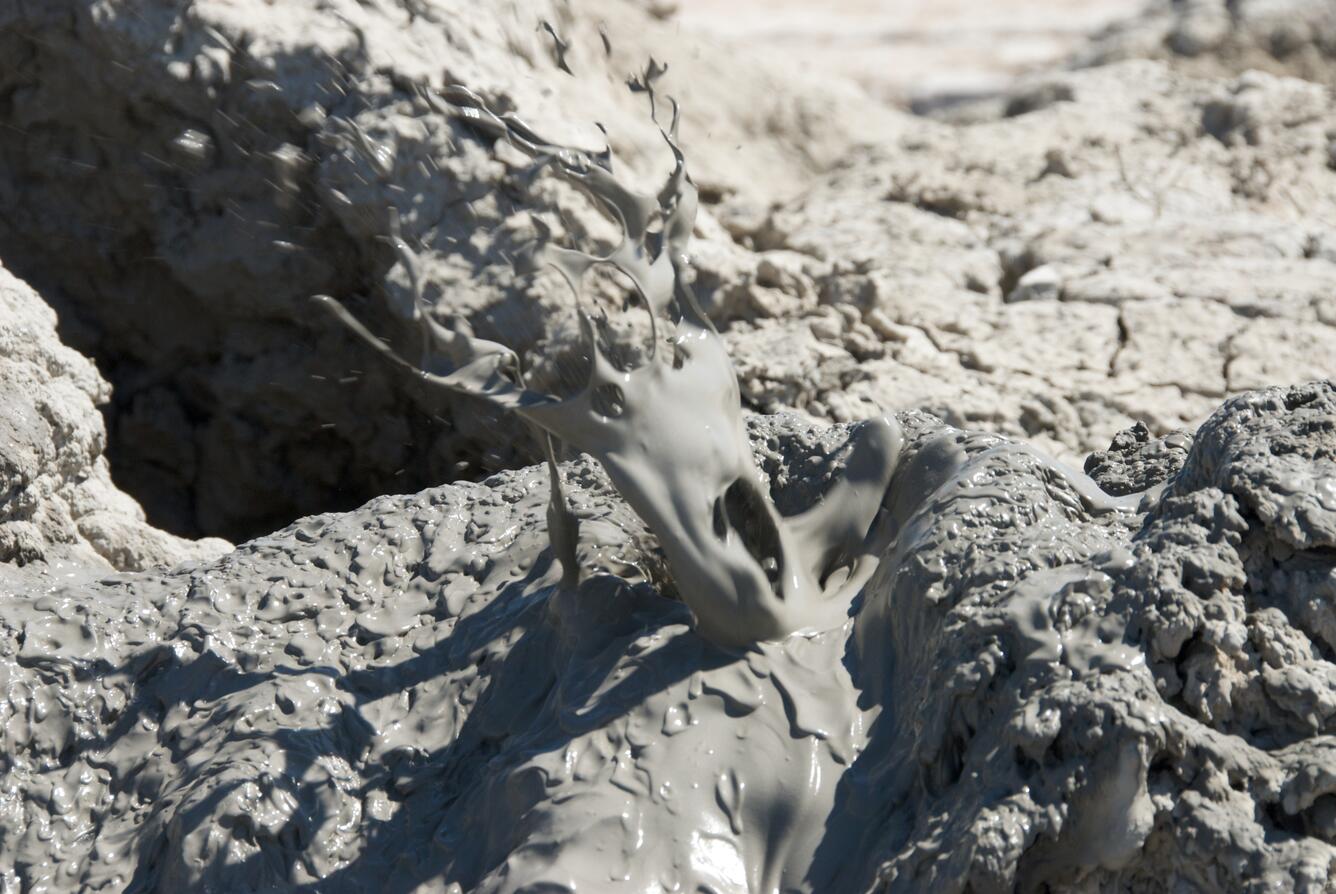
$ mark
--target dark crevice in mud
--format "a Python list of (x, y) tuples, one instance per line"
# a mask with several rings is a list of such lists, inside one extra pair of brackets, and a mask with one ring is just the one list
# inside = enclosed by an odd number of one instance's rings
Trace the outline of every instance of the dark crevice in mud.
[(941, 91), (912, 97), (909, 103), (909, 110), (912, 114), (922, 117), (943, 119), (949, 122), (951, 113), (1002, 96), (1000, 92), (993, 90), (958, 90), (956, 91)]
[(759, 493), (751, 482), (740, 479), (728, 487), (723, 497), (715, 503), (715, 533), (723, 539), (730, 529), (738, 534), (749, 555), (760, 565), (772, 582), (782, 573), (783, 553), (775, 524), (765, 509), (765, 497)]
[(1130, 341), (1130, 331), (1124, 310), (1120, 305), (1116, 323), (1118, 338), (1116, 346), (1109, 358), (1107, 375), (1111, 378), (1117, 375), (1120, 357)]
[(1288, 836), (1302, 837), (1306, 834), (1305, 823), (1302, 813), (1289, 814), (1281, 804), (1274, 801), (1270, 801), (1263, 804), (1263, 810), (1266, 821), (1274, 829), (1283, 835)]
[(914, 191), (914, 183), (895, 183), (892, 189), (883, 196), (883, 200), (890, 203), (905, 204), (931, 214), (952, 220), (964, 220), (971, 211), (979, 209), (961, 196), (946, 196), (935, 198)]
[(999, 266), (1001, 273), (997, 283), (998, 293), (1006, 300), (1019, 284), (1021, 278), (1030, 271), (1041, 265), (1041, 260), (1036, 257), (1032, 249), (1027, 246), (1022, 251), (1002, 250), (998, 251)]

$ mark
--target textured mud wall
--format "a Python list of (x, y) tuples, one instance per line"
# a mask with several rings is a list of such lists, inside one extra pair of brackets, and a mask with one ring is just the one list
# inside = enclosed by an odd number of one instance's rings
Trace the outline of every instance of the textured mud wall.
[[(529, 184), (508, 155), (440, 116), (414, 95), (415, 84), (468, 83), (499, 109), (518, 108), (558, 139), (599, 147), (598, 119), (632, 174), (648, 179), (668, 161), (639, 95), (623, 83), (655, 53), (670, 60), (659, 88), (684, 100), (683, 142), (707, 204), (695, 237), (696, 289), (726, 332), (749, 408), (844, 421), (910, 409), (1032, 440), (1074, 462), (1138, 420), (1156, 434), (1198, 423), (1220, 398), (1241, 390), (1329, 374), (1336, 338), (1330, 293), (1336, 285), (1336, 194), (1331, 93), (1320, 84), (1256, 74), (1197, 80), (1163, 63), (1131, 62), (1035, 80), (963, 126), (897, 116), (832, 85), (801, 82), (692, 38), (623, 1), (481, 10), (452, 3), (243, 6), (220, 3), (69, 3), (12, 6), (0, 15), (0, 171), (0, 256), (59, 309), (64, 340), (96, 359), (115, 389), (107, 413), (111, 464), (118, 483), (142, 502), (155, 523), (181, 533), (249, 537), (308, 513), (522, 464), (535, 457), (527, 433), (478, 404), (434, 398), (393, 383), (384, 366), (311, 313), (305, 297), (320, 290), (352, 303), (377, 333), (396, 334), (378, 293), (406, 289), (407, 274), (382, 239), (396, 214), (436, 307), (517, 348), (539, 375), (560, 373), (542, 358), (575, 330), (565, 291), (549, 282), (517, 281), (509, 259), (533, 234), (528, 209), (554, 210), (555, 237), (596, 246), (610, 235), (581, 199), (555, 183)], [(624, 288), (607, 280), (593, 298), (618, 305)], [(536, 28), (549, 20), (566, 50)]]
[[(895, 853), (878, 874), (892, 890), (958, 889), (964, 877), (976, 891), (1082, 883), (1096, 889), (1327, 890), (1334, 870), (1329, 771), (1333, 664), (1330, 589), (1336, 579), (1331, 514), (1336, 455), (1336, 387), (1330, 383), (1247, 394), (1226, 404), (1200, 429), (1181, 470), (1142, 501), (1146, 512), (1130, 529), (1094, 528), (1076, 512), (1056, 527), (1024, 484), (1015, 503), (962, 488), (934, 509), (973, 513), (1003, 559), (940, 565), (926, 560), (947, 547), (931, 530), (898, 545), (886, 619), (898, 655), (917, 649), (927, 657), (897, 667), (892, 679), (899, 711), (886, 776), (910, 775), (886, 837)], [(1144, 466), (1148, 450), (1129, 437), (1107, 473)], [(1025, 547), (1035, 539), (1047, 540), (1063, 559)], [(952, 654), (946, 661), (918, 643), (928, 642)], [(1010, 481), (998, 463), (993, 481)]]
[[(910, 444), (886, 503), (894, 546), (845, 627), (741, 652), (715, 649), (692, 632), (684, 606), (635, 581), (637, 523), (590, 464), (566, 466), (577, 511), (600, 537), (583, 541), (581, 586), (558, 591), (543, 529), (547, 476), (538, 468), (373, 502), (350, 514), (312, 517), (215, 562), (173, 572), (52, 583), (28, 568), (0, 565), (0, 707), (5, 805), (0, 817), (9, 885), (175, 891), (187, 888), (307, 890), (568, 890), (710, 885), (715, 890), (1028, 890), (1084, 884), (1096, 889), (1323, 890), (1336, 864), (1332, 762), (1336, 524), (1336, 385), (1248, 393), (1222, 407), (1188, 445), (1128, 438), (1102, 457), (1101, 481), (1137, 474), (1153, 489), (1120, 511), (1076, 473), (1057, 470), (1023, 445), (905, 415)], [(843, 429), (811, 428), (790, 416), (753, 425), (757, 454), (785, 513), (808, 506), (839, 470)], [(1179, 459), (1147, 471), (1166, 449)]]

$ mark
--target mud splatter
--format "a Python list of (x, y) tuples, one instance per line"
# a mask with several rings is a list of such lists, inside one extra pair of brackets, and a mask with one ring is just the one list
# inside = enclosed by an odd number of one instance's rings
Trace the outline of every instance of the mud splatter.
[[(697, 192), (675, 138), (677, 112), (663, 134), (676, 164), (657, 196), (636, 193), (613, 176), (611, 152), (595, 155), (546, 141), (515, 115), (496, 116), (475, 93), (456, 86), (439, 106), (492, 136), (502, 138), (583, 190), (622, 228), (622, 240), (606, 257), (545, 242), (532, 248), (526, 263), (555, 266), (572, 289), (589, 362), (588, 379), (580, 393), (563, 400), (523, 387), (517, 355), (504, 346), (445, 328), (431, 319), (418, 290), (413, 307), (395, 311), (420, 325), (423, 338), (420, 358), (409, 362), (375, 337), (331, 297), (317, 299), (379, 352), (434, 387), (482, 396), (540, 426), (548, 434), (598, 458), (625, 499), (646, 522), (664, 552), (676, 589), (693, 611), (702, 634), (719, 643), (735, 646), (838, 626), (847, 617), (850, 602), (877, 565), (871, 533), (903, 441), (893, 419), (870, 421), (858, 430), (846, 474), (815, 506), (794, 517), (782, 518), (760, 482), (745, 439), (738, 383), (724, 344), (691, 290), (689, 242), (697, 210)], [(629, 278), (650, 319), (650, 340), (643, 364), (630, 369), (619, 368), (601, 347), (597, 325), (581, 300), (583, 279), (597, 265), (608, 265)], [(577, 536), (567, 515), (554, 503), (555, 540), (566, 545)], [(391, 240), (411, 275), (414, 265), (407, 244), (392, 235)]]

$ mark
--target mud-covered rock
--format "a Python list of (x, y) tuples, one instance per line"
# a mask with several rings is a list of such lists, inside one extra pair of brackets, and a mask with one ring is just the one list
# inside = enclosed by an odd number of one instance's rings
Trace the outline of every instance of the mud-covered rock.
[(1084, 470), (1108, 494), (1119, 496), (1143, 491), (1165, 482), (1180, 471), (1186, 459), (1193, 440), (1188, 433), (1179, 431), (1157, 438), (1152, 436), (1144, 423), (1139, 423), (1115, 435), (1108, 450), (1091, 453), (1085, 461)]
[(104, 451), (107, 439), (98, 406), (107, 403), (111, 390), (89, 360), (59, 342), (54, 313), (30, 287), (0, 266), (0, 443), (0, 563), (69, 563), (105, 569), (136, 571), (155, 565), (214, 557), (231, 547), (217, 539), (191, 542), (148, 526), (138, 505), (112, 483)]
[[(936, 502), (939, 515), (971, 511), (977, 530), (1013, 544), (1056, 531), (1068, 560), (1046, 569), (1039, 553), (997, 547), (1014, 561), (937, 564), (929, 560), (949, 548), (928, 536), (937, 526), (926, 521), (917, 542), (896, 544), (897, 559), (918, 555), (915, 563), (891, 562), (893, 582), (884, 618), (897, 657), (919, 652), (926, 656), (895, 665), (893, 723), (882, 758), (872, 764), (894, 792), (881, 806), (891, 856), (878, 873), (887, 890), (996, 890), (1083, 887), (1100, 890), (1190, 888), (1327, 890), (1333, 854), (1325, 811), (1334, 664), (1320, 606), (1336, 575), (1336, 561), (1326, 550), (1296, 551), (1283, 522), (1256, 512), (1254, 492), (1287, 469), (1305, 493), (1325, 493), (1336, 474), (1330, 459), (1335, 384), (1329, 382), (1245, 395), (1226, 404), (1199, 430), (1184, 467), (1158, 496), (1144, 497), (1136, 529), (1091, 526), (1087, 508), (1052, 526), (1043, 515), (1007, 513), (1007, 499), (979, 500), (981, 492), (961, 485), (957, 506)], [(1334, 503), (1327, 501), (1294, 525), (1308, 536), (1323, 537)], [(1295, 444), (1295, 460), (1267, 452), (1275, 439)], [(996, 459), (994, 479), (1032, 488), (1005, 474)], [(932, 582), (924, 601), (913, 577)], [(874, 618), (865, 605), (858, 624)]]
[[(842, 628), (736, 653), (697, 637), (682, 603), (662, 597), (636, 568), (653, 555), (642, 528), (588, 461), (562, 467), (581, 526), (581, 585), (562, 591), (545, 544), (546, 473), (539, 467), (370, 503), (353, 513), (310, 517), (212, 563), (160, 573), (51, 581), (26, 566), (0, 565), (0, 706), (9, 884), (142, 890), (414, 888), (513, 891), (542, 886), (640, 889), (666, 879), (687, 889), (946, 890), (1211, 888), (1325, 890), (1332, 863), (1333, 654), (1331, 523), (1336, 386), (1329, 382), (1249, 394), (1224, 404), (1196, 436), (1184, 466), (1161, 490), (1117, 499), (1023, 444), (905, 414), (906, 449), (885, 503), (883, 563)], [(785, 513), (803, 509), (838, 472), (846, 431), (782, 417), (750, 424), (758, 458)]]

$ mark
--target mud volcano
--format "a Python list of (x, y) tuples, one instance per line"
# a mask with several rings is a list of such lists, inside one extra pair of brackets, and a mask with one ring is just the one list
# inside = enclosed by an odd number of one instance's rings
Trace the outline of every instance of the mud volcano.
[[(348, 248), (349, 281), (322, 267), (297, 268), (285, 288), (332, 286), (300, 303), (330, 379), (368, 377), (369, 407), (454, 421), (487, 406), (492, 436), (543, 461), (299, 520), (237, 546), (164, 534), (112, 482), (97, 410), (110, 390), (93, 365), (55, 338), (55, 316), (36, 293), (6, 273), (0, 291), (0, 583), (0, 889), (23, 891), (897, 891), (1330, 891), (1336, 874), (1336, 384), (1328, 380), (1250, 390), (1222, 401), (1193, 432), (1131, 426), (1075, 469), (1042, 447), (910, 409), (838, 425), (793, 413), (747, 415), (743, 401), (765, 379), (747, 342), (794, 327), (883, 364), (908, 363), (923, 341), (969, 332), (884, 312), (885, 268), (837, 255), (860, 250), (822, 202), (878, 181), (853, 162), (811, 192), (762, 214), (694, 181), (653, 62), (631, 84), (673, 166), (660, 189), (609, 149), (574, 149), (506, 111), (495, 94), (386, 75), (382, 94), (363, 111), (302, 124), (326, 144), (319, 179), (293, 181), (332, 205), (290, 205), (284, 228), (308, 222), (305, 265)], [(985, 264), (962, 195), (894, 174), (886, 200), (906, 222), (927, 214), (976, 301), (1006, 298), (1007, 321), (1103, 318), (1063, 292), (1098, 292), (1078, 251), (1088, 220)], [(393, 178), (456, 139), (456, 159), (494, 185), (475, 246), (459, 248), (465, 212), (449, 210), (434, 230)], [(1275, 329), (1322, 345), (1330, 309), (1290, 291), (1284, 299), (1201, 313), (1248, 317), (1238, 341)], [(31, 40), (39, 31), (106, 27), (111, 7), (0, 15), (0, 28), (46, 63), (74, 45)], [(1209, 299), (1139, 295), (1140, 282), (1111, 261), (1103, 281), (1121, 328), (1152, 304)], [(578, 26), (555, 18), (539, 35), (555, 72), (578, 60)], [(539, 306), (518, 348), (490, 311)], [(184, 22), (179, 38), (219, 9), (151, 12), (144, 28)], [(1296, 277), (1320, 292), (1327, 244), (1315, 237)], [(1027, 87), (1011, 111), (1020, 116), (1075, 99)], [(65, 324), (89, 294), (74, 275), (56, 288)], [(1006, 401), (1023, 385), (995, 385), (982, 341), (969, 369)], [(350, 10), (374, 58), (382, 11)], [(773, 366), (833, 357), (794, 339)], [(1120, 355), (1141, 361), (1134, 325), (1105, 365), (1115, 385)], [(267, 152), (252, 144), (220, 169), (237, 178)], [(1047, 172), (1055, 209), (1080, 172)], [(390, 131), (396, 108), (431, 122), (422, 132)], [(1204, 133), (1203, 156), (1235, 158), (1224, 134)], [(987, 211), (998, 231), (1027, 226), (1014, 208)], [(239, 368), (282, 355), (273, 331)], [(754, 279), (729, 280), (745, 251), (762, 257)], [(1250, 89), (1288, 91), (1309, 101), (1309, 88), (1249, 78)], [(1260, 147), (1273, 139), (1263, 106), (1251, 106)], [(1321, 119), (1304, 114), (1287, 137), (1308, 141)], [(317, 497), (302, 483), (262, 511)], [(498, 302), (468, 314), (470, 281)], [(420, 28), (437, 21), (429, 2), (404, 13)], [(82, 269), (126, 270), (90, 249)], [(29, 245), (9, 220), (0, 252)], [(1093, 222), (1129, 240), (1128, 220)], [(1, 111), (35, 107), (11, 90)], [(919, 256), (904, 265), (931, 291)], [(163, 263), (203, 259), (198, 244)], [(298, 456), (320, 450), (276, 434)], [(1082, 421), (1077, 443), (1108, 420)], [(258, 518), (238, 499), (232, 521)], [(474, 259), (441, 280), (448, 259)], [(934, 123), (913, 140), (946, 139)], [(305, 359), (279, 377), (310, 376)]]

